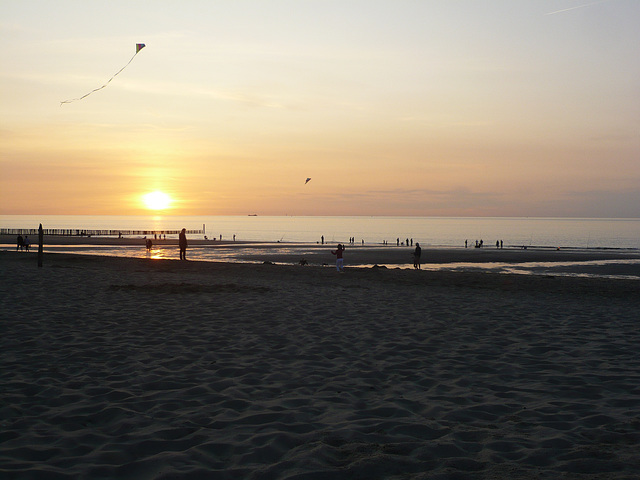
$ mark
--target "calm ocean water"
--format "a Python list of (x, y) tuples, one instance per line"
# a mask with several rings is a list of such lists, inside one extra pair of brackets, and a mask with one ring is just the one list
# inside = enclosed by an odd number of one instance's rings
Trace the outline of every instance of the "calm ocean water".
[(486, 246), (495, 245), (496, 240), (502, 240), (505, 246), (539, 246), (546, 247), (640, 249), (640, 219), (534, 218), (521, 218), (387, 217), (336, 217), (228, 216), (24, 216), (0, 215), (0, 228), (37, 228), (41, 222), (45, 228), (135, 230), (177, 230), (184, 228), (195, 230), (205, 229), (207, 237), (230, 240), (235, 236), (238, 241), (285, 242), (318, 242), (323, 235), (326, 243), (347, 242), (352, 236), (359, 244), (363, 239), (366, 244), (381, 244), (385, 241), (391, 244), (408, 239), (420, 242), (424, 246), (463, 246), (466, 239), (471, 246), (477, 240), (483, 240)]

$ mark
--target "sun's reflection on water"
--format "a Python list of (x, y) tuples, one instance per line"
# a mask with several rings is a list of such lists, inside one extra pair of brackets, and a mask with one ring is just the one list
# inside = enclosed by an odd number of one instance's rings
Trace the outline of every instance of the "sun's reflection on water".
[[(568, 276), (614, 278), (640, 280), (640, 259), (614, 259), (583, 261), (531, 262), (512, 263), (492, 262), (422, 263), (422, 270), (435, 271), (458, 271), (550, 276)], [(193, 261), (226, 262), (259, 264), (267, 261), (280, 264), (296, 265), (302, 258), (307, 257), (309, 265), (332, 267), (334, 263), (330, 255), (322, 255), (314, 246), (294, 245), (254, 244), (246, 245), (230, 244), (228, 245), (195, 245), (187, 249), (187, 259)], [(151, 251), (147, 251), (144, 244), (139, 245), (45, 245), (45, 252), (64, 253), (139, 258), (147, 258), (151, 260), (179, 260), (179, 251), (176, 245), (154, 244)], [(375, 265), (370, 263), (355, 264), (346, 262), (346, 268), (361, 268), (384, 267), (391, 269), (414, 269), (411, 263), (379, 263)]]

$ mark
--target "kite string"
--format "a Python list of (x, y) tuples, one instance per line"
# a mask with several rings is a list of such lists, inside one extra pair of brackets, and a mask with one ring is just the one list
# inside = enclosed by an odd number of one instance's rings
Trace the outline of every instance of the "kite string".
[(124, 67), (123, 67), (110, 78), (105, 84), (98, 88), (97, 88), (82, 96), (77, 98), (67, 100), (60, 102), (60, 107), (64, 104), (73, 102), (79, 100), (83, 99), (95, 92), (100, 90), (104, 88), (120, 73), (132, 62), (135, 57), (139, 52), (139, 49), (131, 58)]

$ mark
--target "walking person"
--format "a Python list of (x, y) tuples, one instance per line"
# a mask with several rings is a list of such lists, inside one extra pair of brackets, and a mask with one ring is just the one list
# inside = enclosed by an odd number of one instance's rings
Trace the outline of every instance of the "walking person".
[(331, 251), (332, 255), (336, 255), (336, 268), (338, 272), (344, 272), (343, 253), (345, 249), (342, 244), (338, 244), (337, 248), (335, 251)]
[(180, 260), (186, 260), (186, 251), (188, 244), (186, 236), (186, 230), (187, 229), (183, 228), (179, 235), (179, 244), (180, 256)]
[(421, 249), (420, 245), (417, 241), (413, 256), (414, 258), (414, 269), (421, 269)]

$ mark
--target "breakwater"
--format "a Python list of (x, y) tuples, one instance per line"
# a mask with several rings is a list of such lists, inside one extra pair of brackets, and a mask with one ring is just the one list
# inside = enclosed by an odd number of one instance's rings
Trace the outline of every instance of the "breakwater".
[[(146, 235), (144, 236), (163, 235), (178, 235), (181, 230), (123, 230), (89, 229), (48, 229), (44, 228), (42, 234), (50, 236), (79, 236), (83, 237), (102, 236), (113, 236), (118, 237)], [(26, 228), (0, 228), (0, 235), (38, 235), (38, 228), (24, 229)], [(202, 235), (206, 232), (203, 230), (186, 230), (186, 234), (191, 235)]]

